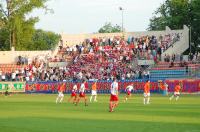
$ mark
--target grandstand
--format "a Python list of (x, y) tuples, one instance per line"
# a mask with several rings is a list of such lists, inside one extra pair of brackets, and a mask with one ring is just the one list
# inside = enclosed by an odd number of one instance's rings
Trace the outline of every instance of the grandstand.
[[(142, 83), (145, 79), (150, 79), (157, 83), (158, 80), (183, 79), (199, 78), (199, 72), (200, 64), (198, 64), (197, 57), (193, 60), (188, 61), (187, 56), (183, 58), (182, 54), (189, 46), (189, 29), (185, 25), (183, 30), (170, 30), (167, 26), (165, 31), (142, 32), (122, 33), (100, 34), (62, 35), (62, 40), (53, 51), (8, 51), (0, 52), (0, 59), (4, 60), (6, 61), (1, 61), (0, 70), (0, 79), (4, 81), (17, 81), (38, 82), (61, 81), (65, 80), (72, 81), (79, 81), (83, 79), (90, 81), (97, 79), (100, 81), (109, 81), (115, 78), (122, 81), (138, 81)], [(143, 84), (139, 87), (141, 88)]]

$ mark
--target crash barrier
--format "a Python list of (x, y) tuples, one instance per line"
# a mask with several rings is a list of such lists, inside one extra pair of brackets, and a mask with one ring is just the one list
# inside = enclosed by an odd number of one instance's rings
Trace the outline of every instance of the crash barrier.
[[(26, 93), (57, 93), (60, 88), (63, 84), (64, 83), (64, 93), (70, 93), (74, 85), (77, 84), (78, 89), (80, 88), (81, 82), (82, 81), (68, 81), (64, 82), (29, 82), (26, 83), (26, 87), (25, 89)], [(200, 90), (200, 79), (184, 79), (186, 80), (165, 80), (164, 83), (165, 81), (168, 85), (169, 92), (173, 92), (174, 90), (175, 85), (179, 83), (181, 81), (182, 83), (182, 92), (189, 93), (199, 92)], [(125, 92), (125, 88), (132, 83), (134, 83), (134, 91), (132, 92), (138, 93), (142, 93), (143, 91), (146, 80), (140, 79), (142, 80), (134, 80), (118, 81), (119, 87), (119, 91), (121, 92)], [(97, 81), (97, 87), (98, 93), (108, 93), (110, 92), (110, 88), (112, 81)], [(161, 91), (160, 87), (159, 89), (158, 81), (156, 80), (150, 80), (151, 82), (151, 92), (156, 93), (160, 93)], [(90, 93), (91, 91), (91, 87), (94, 82), (95, 81), (89, 81), (85, 83), (86, 89), (86, 93)]]

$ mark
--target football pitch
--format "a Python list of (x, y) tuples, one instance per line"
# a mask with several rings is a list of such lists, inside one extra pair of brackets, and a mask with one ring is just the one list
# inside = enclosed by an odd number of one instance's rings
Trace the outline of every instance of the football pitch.
[(182, 95), (178, 101), (169, 101), (169, 97), (165, 97), (161, 95), (152, 94), (151, 99), (151, 105), (143, 105), (143, 98), (142, 94), (133, 95), (130, 100), (126, 103), (123, 102), (124, 94), (120, 95), (120, 102), (118, 108), (117, 107), (113, 113), (108, 113), (108, 107), (109, 95), (98, 95), (98, 103), (89, 103), (89, 106), (85, 106), (82, 102), (77, 106), (66, 102), (70, 95), (65, 95), (64, 102), (61, 104), (55, 104), (56, 95), (32, 94), (33, 95), (17, 94), (7, 97), (2, 96), (4, 95), (0, 95), (0, 132), (200, 132), (200, 95)]

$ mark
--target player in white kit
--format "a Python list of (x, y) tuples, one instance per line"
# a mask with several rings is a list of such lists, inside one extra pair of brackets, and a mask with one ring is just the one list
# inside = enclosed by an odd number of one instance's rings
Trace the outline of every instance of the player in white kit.
[(75, 84), (72, 89), (71, 94), (71, 96), (68, 100), (69, 103), (73, 98), (73, 103), (75, 103), (77, 98), (77, 93), (76, 95), (77, 91), (77, 85)]
[(126, 95), (124, 101), (125, 103), (128, 99), (129, 97), (130, 99), (132, 90), (134, 90), (134, 83), (133, 83), (129, 85), (128, 85), (125, 90), (126, 91)]
[(114, 79), (114, 81), (111, 85), (110, 93), (111, 91), (110, 99), (109, 108), (109, 112), (113, 112), (114, 111), (114, 107), (115, 109), (118, 105), (118, 99), (119, 101), (118, 96), (118, 83), (116, 79)]
[(82, 97), (84, 99), (85, 105), (86, 106), (88, 106), (87, 102), (87, 98), (85, 92), (86, 87), (85, 86), (86, 81), (83, 81), (80, 87), (79, 92), (79, 96), (75, 104), (77, 106), (79, 102), (81, 99)]

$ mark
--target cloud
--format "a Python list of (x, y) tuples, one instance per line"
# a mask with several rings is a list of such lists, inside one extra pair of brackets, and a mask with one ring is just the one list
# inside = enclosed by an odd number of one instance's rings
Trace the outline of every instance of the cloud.
[(80, 33), (83, 28), (87, 32), (95, 32), (99, 26), (105, 23), (103, 22), (109, 21), (115, 24), (121, 24), (121, 12), (118, 10), (121, 5), (125, 10), (124, 15), (125, 27), (127, 27), (129, 31), (141, 30), (145, 30), (148, 26), (149, 18), (152, 17), (152, 13), (159, 7), (160, 3), (164, 2), (166, 0), (52, 0), (47, 3), (50, 8), (54, 9), (54, 14), (45, 15), (40, 11), (35, 13), (36, 15), (39, 14), (41, 21), (37, 25), (38, 28), (48, 29), (59, 32), (62, 31), (70, 33)]

